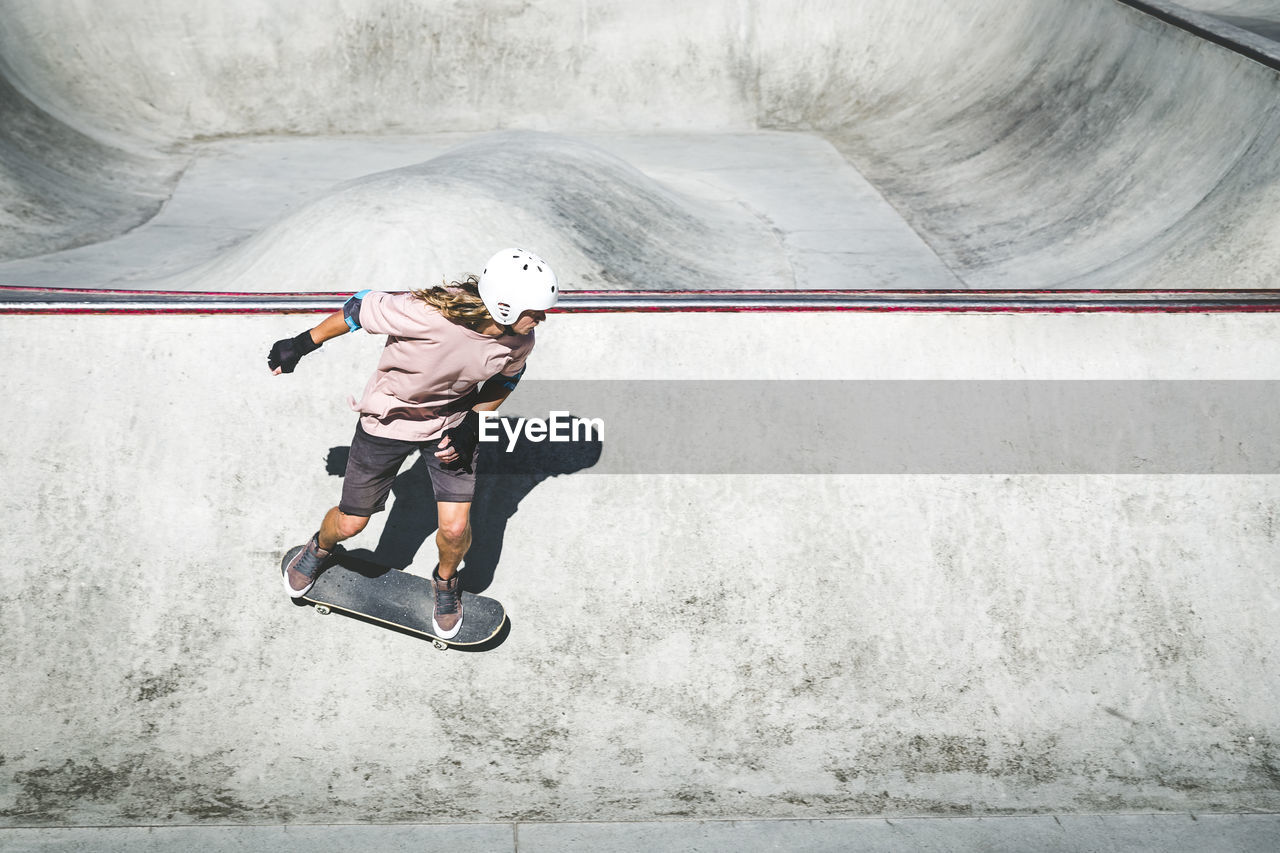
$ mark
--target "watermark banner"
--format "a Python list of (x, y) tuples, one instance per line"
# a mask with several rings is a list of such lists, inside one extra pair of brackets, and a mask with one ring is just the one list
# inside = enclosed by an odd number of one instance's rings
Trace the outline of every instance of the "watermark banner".
[(1280, 474), (1280, 381), (808, 381), (657, 381), (524, 381), (487, 427), (482, 451), (503, 470), (519, 470), (523, 461), (555, 455), (583, 472), (621, 474)]

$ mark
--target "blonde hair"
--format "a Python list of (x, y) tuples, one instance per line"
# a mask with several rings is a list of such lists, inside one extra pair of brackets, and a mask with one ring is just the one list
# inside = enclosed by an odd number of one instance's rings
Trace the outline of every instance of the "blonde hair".
[(480, 297), (478, 288), (479, 278), (473, 274), (468, 274), (460, 281), (454, 281), (424, 289), (411, 291), (414, 296), (439, 311), (445, 318), (477, 331), (482, 327), (494, 321)]

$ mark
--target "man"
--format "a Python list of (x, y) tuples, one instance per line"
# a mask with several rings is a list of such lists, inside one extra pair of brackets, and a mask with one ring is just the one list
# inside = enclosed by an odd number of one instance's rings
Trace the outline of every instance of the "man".
[(431, 578), (435, 595), (433, 622), (437, 635), (446, 640), (459, 633), (463, 617), (458, 571), (471, 542), (470, 513), (478, 454), (479, 411), (495, 411), (517, 385), (534, 342), (534, 330), (558, 299), (557, 279), (545, 261), (524, 249), (505, 249), (491, 257), (480, 276), (468, 276), (449, 285), (405, 293), (360, 291), (313, 329), (274, 343), (267, 361), (274, 374), (293, 372), (300, 359), (328, 340), (359, 328), (388, 337), (377, 367), (356, 407), (360, 414), (350, 452), (340, 503), (327, 512), (316, 534), (282, 572), (286, 592), (295, 599), (307, 594), (339, 542), (361, 533), (374, 513), (382, 510), (402, 462), (415, 451), (421, 451), (428, 468), (438, 508), (439, 528), (435, 539), (440, 558)]

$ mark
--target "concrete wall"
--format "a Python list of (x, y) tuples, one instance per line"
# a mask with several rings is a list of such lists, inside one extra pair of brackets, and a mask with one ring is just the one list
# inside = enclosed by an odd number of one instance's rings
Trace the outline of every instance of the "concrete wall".
[[(984, 0), (955, 3), (919, 2), (893, 7), (828, 2), (718, 2), (694, 6), (667, 0), (640, 6), (624, 2), (455, 3), (388, 0), (329, 0), (304, 7), (279, 0), (177, 5), (164, 2), (71, 2), (55, 5), (9, 0), (0, 48), (14, 79), (52, 112), (123, 135), (166, 139), (225, 134), (475, 131), (509, 127), (543, 129), (750, 128), (764, 115), (767, 121), (826, 120), (833, 107), (910, 96), (924, 79), (936, 81), (974, 62), (972, 45), (979, 36), (997, 44), (1030, 24), (1044, 4), (1031, 4), (1011, 14)], [(995, 52), (979, 58), (979, 68), (1000, 58)]]

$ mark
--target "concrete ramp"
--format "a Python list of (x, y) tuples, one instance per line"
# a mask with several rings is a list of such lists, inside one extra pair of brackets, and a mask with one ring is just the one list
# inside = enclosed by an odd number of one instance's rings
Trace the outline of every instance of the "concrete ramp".
[(80, 130), (46, 112), (21, 93), (5, 72), (4, 57), (0, 55), (0, 195), (0, 261), (43, 254), (108, 240), (153, 218), (173, 190), (185, 159), (102, 139), (91, 131)]
[[(270, 377), (261, 363), (270, 341), (294, 332), (301, 318), (5, 318), (0, 343), (7, 372), (2, 466), (6, 474), (1, 653), (9, 663), (2, 703), (0, 812), (8, 826), (548, 821), (1277, 810), (1277, 785), (1275, 513), (1280, 485), (1272, 474), (880, 474), (758, 473), (762, 448), (742, 446), (741, 474), (681, 475), (682, 460), (651, 454), (647, 473), (607, 474), (609, 458), (633, 451), (620, 424), (607, 422), (601, 447), (526, 445), (495, 457), (476, 502), (476, 538), (467, 583), (506, 603), (513, 625), (504, 643), (487, 653), (437, 652), (426, 642), (289, 604), (278, 587), (280, 555), (310, 534), (341, 488), (332, 463), (354, 429), (342, 398), (361, 386), (381, 342), (364, 334), (331, 342), (290, 376)], [(745, 380), (767, 390), (796, 380), (1119, 379), (1279, 379), (1276, 325), (1268, 316), (990, 316), (778, 315), (586, 315), (553, 317), (508, 416), (544, 416), (536, 388), (585, 378), (626, 389), (639, 364), (653, 380)], [(424, 479), (407, 467), (391, 507), (351, 547), (395, 552), (412, 571), (431, 570), (432, 505)], [(673, 448), (731, 446), (754, 429), (704, 412)], [(848, 398), (848, 419), (823, 423), (833, 451), (871, 414)], [(1177, 437), (1178, 420), (1146, 425)], [(768, 420), (804, 417), (794, 411), (761, 413)]]
[(597, 146), (555, 135), (511, 132), (478, 138), (420, 164), (362, 178), (332, 190), (202, 269), (188, 271), (159, 284), (177, 289), (236, 291), (340, 291), (362, 281), (386, 290), (413, 290), (478, 267), (498, 245), (529, 245), (555, 260), (558, 277), (580, 289), (705, 289), (793, 288), (796, 284), (782, 244), (765, 219), (738, 205), (688, 197), (668, 188)]
[(1037, 4), (992, 29), (984, 50), (923, 88), (917, 101), (847, 120), (832, 136), (929, 241), (951, 268), (971, 287), (1274, 287), (1279, 232), (1273, 225), (1277, 203), (1277, 72), (1122, 4), (1099, 0), (1072, 4)]
[[(93, 143), (198, 158), (200, 142), (230, 136), (482, 132), (503, 128), (582, 133), (797, 131), (827, 137), (872, 184), (893, 215), (872, 212), (790, 238), (801, 248), (837, 233), (845, 256), (886, 257), (875, 222), (905, 217), (924, 253), (894, 270), (823, 263), (840, 278), (798, 276), (801, 287), (965, 287), (1214, 288), (1275, 287), (1280, 249), (1274, 218), (1277, 196), (1277, 71), (1116, 0), (1010, 4), (985, 0), (894, 4), (757, 3), (613, 5), (592, 9), (553, 0), (530, 7), (491, 3), (460, 10), (444, 3), (409, 7), (380, 0), (312, 5), (304, 14), (291, 4), (248, 2), (167, 9), (117, 0), (49, 5), (16, 0), (7, 5), (0, 47), (7, 84), (24, 94), (5, 109), (73, 121)], [(87, 182), (85, 166), (57, 178), (41, 198), (75, 198), (96, 181), (121, 188), (136, 214), (165, 182), (144, 170), (112, 168), (109, 157)], [(4, 253), (12, 257), (68, 244), (62, 215), (28, 206)], [(504, 243), (506, 233), (563, 227), (552, 210), (540, 210), (535, 224), (511, 212), (487, 223), (476, 242)], [(602, 270), (632, 266), (631, 246), (602, 263), (607, 241), (583, 234), (596, 256), (582, 271), (607, 280)], [(18, 140), (0, 148), (9, 172), (27, 175), (31, 147)], [(53, 134), (41, 162), (69, 161), (77, 136)], [(808, 183), (777, 181), (774, 204), (804, 205)], [(730, 195), (772, 225), (774, 211)], [(12, 284), (37, 283), (17, 269), (4, 277)], [(526, 152), (531, 173), (541, 171), (535, 152)], [(715, 216), (697, 226), (719, 229)]]
[[(601, 441), (489, 453), (465, 583), (504, 602), (513, 622), (502, 643), (484, 653), (438, 653), (422, 641), (285, 601), (277, 566), (336, 500), (354, 421), (344, 401), (363, 386), (382, 341), (358, 334), (329, 343), (288, 377), (267, 374), (267, 348), (317, 321), (306, 316), (1, 316), (0, 532), (0, 846), (309, 846), (333, 824), (349, 848), (458, 841), (479, 850), (667, 847), (733, 850), (791, 844), (802, 821), (814, 849), (852, 849), (860, 818), (879, 817), (872, 838), (937, 847), (992, 839), (992, 820), (1017, 817), (1003, 849), (1032, 849), (1108, 817), (1118, 839), (1175, 839), (1185, 848), (1229, 819), (1230, 837), (1268, 850), (1280, 810), (1280, 661), (1275, 413), (1280, 405), (1280, 317), (1271, 293), (1219, 313), (1176, 313), (1130, 294), (1056, 312), (949, 314), (947, 302), (882, 304), (875, 312), (677, 312), (559, 313), (546, 326), (507, 416), (599, 415), (605, 387), (612, 405)], [(1280, 82), (1274, 69), (1117, 0), (647, 3), (227, 0), (217, 3), (7, 0), (0, 28), (0, 285), (332, 292), (415, 286), (470, 271), (501, 244), (525, 244), (550, 258), (566, 289), (869, 290), (1277, 288), (1280, 265)], [(352, 545), (416, 572), (431, 570), (432, 501), (422, 473), (407, 466), (388, 510)], [(1000, 385), (1014, 401), (1040, 399), (1025, 386), (1115, 383), (1100, 414), (986, 407), (962, 382)], [(954, 422), (991, 444), (978, 465), (943, 470), (919, 464)], [(850, 470), (830, 461), (866, 438), (905, 441), (906, 455), (868, 454), (888, 467)], [(925, 819), (899, 831), (896, 818), (964, 817), (949, 836)], [(735, 408), (697, 390), (735, 384)], [(1023, 451), (1021, 435), (1042, 466), (997, 463)]]
[(1280, 40), (1280, 11), (1275, 4), (1264, 0), (1188, 0), (1183, 5), (1192, 10), (1208, 14), (1226, 24), (1246, 31), (1273, 42)]

